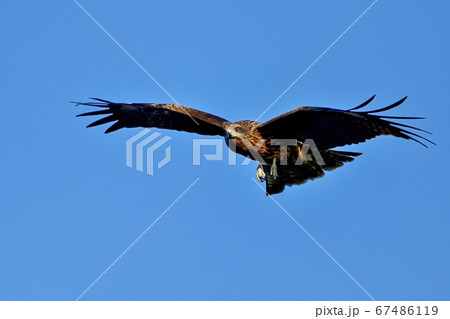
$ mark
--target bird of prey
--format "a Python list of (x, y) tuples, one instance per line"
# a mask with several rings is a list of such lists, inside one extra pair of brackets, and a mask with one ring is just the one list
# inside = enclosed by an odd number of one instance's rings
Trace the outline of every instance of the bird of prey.
[(266, 181), (266, 195), (281, 193), (286, 186), (298, 185), (324, 175), (324, 171), (332, 170), (354, 160), (361, 153), (333, 150), (332, 149), (341, 146), (360, 143), (381, 135), (388, 135), (414, 141), (426, 147), (426, 142), (435, 143), (420, 135), (418, 131), (432, 134), (419, 128), (396, 122), (390, 120), (421, 119), (423, 117), (400, 117), (380, 115), (376, 114), (396, 107), (405, 101), (406, 97), (388, 106), (371, 111), (360, 111), (374, 99), (375, 95), (363, 103), (350, 109), (344, 110), (323, 107), (301, 106), (264, 123), (247, 120), (232, 122), (212, 114), (188, 107), (175, 104), (135, 103), (118, 103), (96, 98), (91, 98), (95, 101), (76, 104), (104, 108), (100, 110), (81, 114), (77, 116), (108, 115), (86, 126), (90, 127), (116, 121), (104, 133), (109, 133), (122, 128), (151, 127), (189, 132), (204, 135), (216, 135), (223, 136), (229, 148), (235, 152), (259, 162), (256, 173), (259, 182)]

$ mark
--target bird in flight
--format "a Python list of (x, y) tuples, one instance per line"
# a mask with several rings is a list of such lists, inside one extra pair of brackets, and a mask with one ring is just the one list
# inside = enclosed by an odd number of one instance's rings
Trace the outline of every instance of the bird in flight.
[(216, 135), (223, 136), (229, 148), (235, 152), (258, 162), (256, 174), (259, 181), (266, 183), (266, 196), (283, 192), (286, 186), (299, 185), (324, 175), (324, 171), (330, 171), (352, 161), (362, 153), (333, 150), (333, 148), (362, 142), (381, 135), (388, 135), (414, 141), (426, 147), (426, 142), (436, 145), (432, 141), (420, 135), (419, 132), (432, 134), (427, 131), (390, 120), (423, 119), (422, 117), (405, 117), (378, 115), (380, 113), (396, 107), (405, 101), (406, 97), (388, 106), (371, 111), (360, 111), (374, 99), (375, 95), (363, 103), (350, 109), (344, 110), (323, 107), (301, 106), (264, 123), (247, 120), (232, 122), (212, 114), (188, 107), (175, 104), (135, 103), (118, 103), (96, 98), (91, 98), (95, 101), (75, 104), (102, 108), (103, 109), (76, 115), (80, 116), (108, 115), (86, 126), (91, 127), (115, 121), (104, 133), (109, 133), (122, 128), (151, 127), (189, 132), (204, 135)]

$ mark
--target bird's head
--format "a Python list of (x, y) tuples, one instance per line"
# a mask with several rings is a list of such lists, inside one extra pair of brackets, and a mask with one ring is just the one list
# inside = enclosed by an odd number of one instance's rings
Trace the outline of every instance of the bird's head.
[(248, 138), (248, 133), (246, 128), (242, 126), (239, 122), (235, 123), (230, 123), (226, 128), (226, 138), (227, 140), (232, 139), (243, 139)]

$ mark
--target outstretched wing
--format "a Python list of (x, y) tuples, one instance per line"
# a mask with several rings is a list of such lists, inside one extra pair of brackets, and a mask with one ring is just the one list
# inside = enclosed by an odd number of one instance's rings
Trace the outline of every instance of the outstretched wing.
[(75, 103), (78, 105), (82, 105), (105, 108), (101, 110), (76, 115), (79, 116), (108, 115), (86, 126), (91, 127), (116, 121), (104, 133), (108, 133), (122, 128), (143, 127), (152, 127), (190, 132), (205, 135), (225, 135), (224, 126), (229, 121), (214, 115), (191, 108), (175, 104), (132, 103), (116, 103), (100, 99), (94, 98), (92, 99), (98, 102)]
[(378, 115), (374, 114), (391, 109), (403, 103), (406, 97), (389, 106), (372, 111), (365, 112), (355, 111), (367, 105), (374, 99), (375, 95), (370, 98), (370, 99), (358, 106), (348, 110), (339, 110), (330, 108), (303, 106), (286, 113), (261, 124), (258, 129), (264, 138), (290, 139), (295, 138), (299, 141), (303, 142), (307, 139), (312, 139), (319, 150), (323, 150), (346, 145), (359, 143), (380, 135), (390, 135), (406, 139), (410, 139), (415, 141), (426, 147), (424, 141), (435, 144), (428, 139), (407, 129), (407, 128), (431, 134), (431, 133), (412, 126), (390, 121), (389, 119), (423, 119), (420, 117), (398, 117)]

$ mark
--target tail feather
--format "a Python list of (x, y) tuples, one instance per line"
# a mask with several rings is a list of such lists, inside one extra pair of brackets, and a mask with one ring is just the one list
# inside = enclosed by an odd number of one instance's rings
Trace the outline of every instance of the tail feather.
[(263, 165), (263, 169), (266, 175), (266, 194), (269, 195), (277, 194), (283, 192), (286, 186), (299, 185), (305, 183), (309, 180), (313, 180), (324, 176), (326, 171), (330, 171), (342, 166), (346, 163), (353, 161), (355, 157), (362, 155), (362, 153), (330, 150), (321, 151), (321, 155), (326, 165), (320, 165), (315, 161), (310, 161), (306, 162), (301, 165), (289, 164), (291, 165), (281, 165), (277, 161), (277, 171), (278, 175), (275, 179), (271, 174), (271, 165)]

